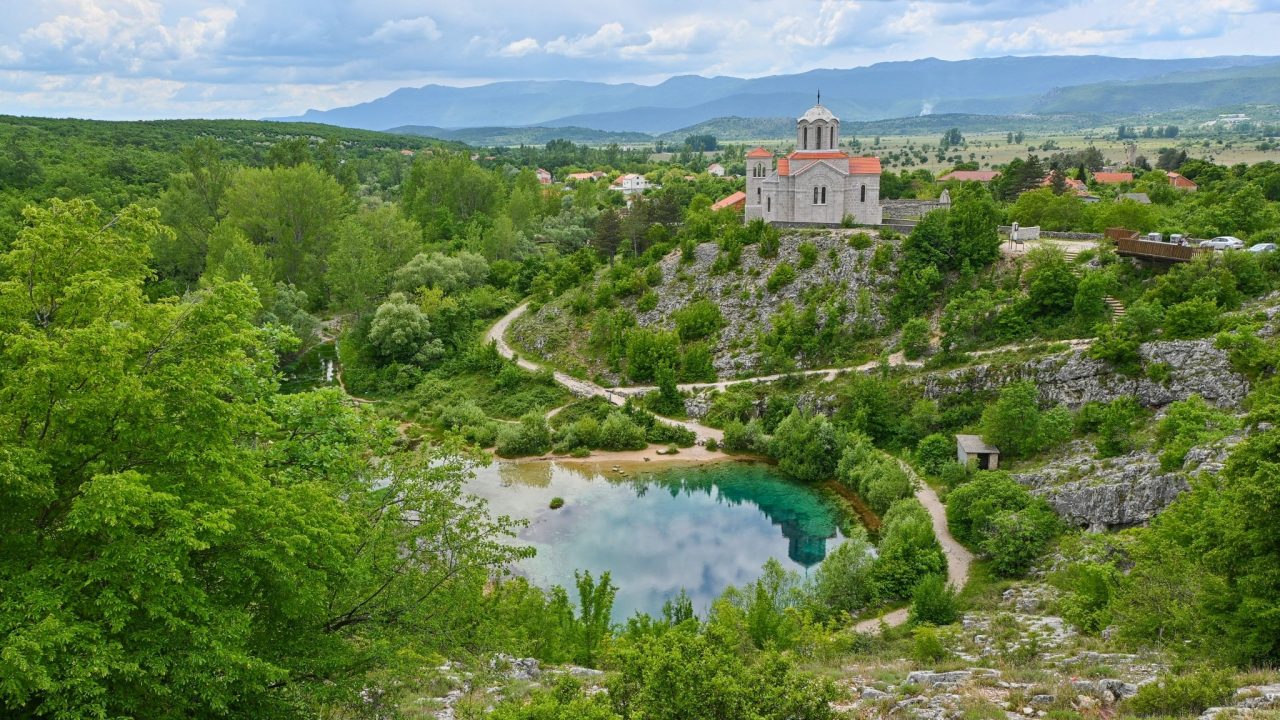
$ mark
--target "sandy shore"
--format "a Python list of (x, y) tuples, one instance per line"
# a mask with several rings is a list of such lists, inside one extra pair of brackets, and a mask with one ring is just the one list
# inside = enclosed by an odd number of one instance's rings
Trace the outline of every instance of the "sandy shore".
[(658, 454), (667, 449), (667, 445), (652, 444), (643, 450), (627, 451), (611, 451), (593, 450), (589, 456), (583, 457), (550, 454), (542, 456), (515, 459), (514, 462), (540, 462), (553, 461), (564, 464), (613, 466), (618, 465), (651, 464), (655, 463), (668, 464), (701, 464), (730, 461), (748, 461), (754, 458), (709, 450), (704, 445), (697, 445), (687, 448), (680, 448), (678, 454)]

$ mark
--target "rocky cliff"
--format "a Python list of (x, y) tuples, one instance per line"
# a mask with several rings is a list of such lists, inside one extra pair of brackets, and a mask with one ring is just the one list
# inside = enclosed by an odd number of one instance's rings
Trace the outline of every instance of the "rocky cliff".
[[(1160, 407), (1195, 394), (1220, 407), (1237, 407), (1250, 389), (1247, 379), (1232, 370), (1225, 352), (1214, 347), (1212, 339), (1155, 341), (1142, 344), (1139, 351), (1147, 375), (1133, 377), (1118, 373), (1106, 362), (1090, 358), (1085, 350), (1074, 350), (1011, 365), (981, 364), (956, 370), (926, 375), (920, 379), (926, 396), (935, 399), (962, 391), (993, 391), (1011, 382), (1029, 380), (1037, 383), (1043, 402), (1077, 408), (1090, 401), (1107, 402), (1123, 396), (1133, 396), (1145, 407)], [(1149, 372), (1156, 365), (1164, 369), (1164, 373)]]

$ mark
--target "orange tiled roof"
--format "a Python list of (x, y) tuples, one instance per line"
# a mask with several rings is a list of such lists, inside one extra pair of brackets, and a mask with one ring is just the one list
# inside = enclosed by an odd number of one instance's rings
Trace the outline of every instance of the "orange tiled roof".
[(745, 204), (746, 192), (738, 191), (718, 201), (711, 206), (711, 210), (720, 210), (732, 207), (740, 203)]
[(783, 158), (779, 158), (777, 162), (777, 174), (780, 176), (786, 176), (790, 174), (789, 159), (785, 157)]
[(746, 157), (751, 158), (769, 158), (773, 157), (773, 153), (761, 147), (757, 147), (746, 154)]
[(789, 159), (802, 160), (837, 159), (842, 159), (848, 157), (847, 153), (836, 151), (796, 151), (787, 156)]
[(1000, 175), (1000, 171), (986, 170), (956, 170), (939, 177), (938, 180), (943, 182), (953, 180), (965, 182), (973, 181), (982, 182), (990, 182)]
[(857, 157), (849, 159), (849, 172), (852, 174), (881, 174), (882, 170), (880, 159), (876, 157)]
[(1127, 172), (1098, 172), (1093, 174), (1093, 179), (1097, 182), (1103, 184), (1118, 184), (1131, 182), (1135, 179), (1133, 173)]

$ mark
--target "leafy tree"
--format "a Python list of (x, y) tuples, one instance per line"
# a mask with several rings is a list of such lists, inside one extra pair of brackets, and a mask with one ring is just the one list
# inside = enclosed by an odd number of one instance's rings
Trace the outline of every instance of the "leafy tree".
[(929, 345), (931, 328), (927, 320), (923, 318), (912, 318), (903, 326), (901, 338), (901, 346), (905, 357), (911, 361), (921, 357), (927, 352)]
[(925, 472), (934, 476), (938, 476), (946, 465), (956, 462), (957, 458), (956, 440), (946, 435), (936, 433), (924, 437), (917, 445), (915, 453), (916, 461)]
[(1014, 457), (1026, 455), (1035, 452), (1039, 446), (1040, 419), (1041, 415), (1037, 400), (1038, 392), (1036, 385), (1029, 380), (1005, 385), (996, 401), (982, 415), (982, 435), (985, 440), (999, 448), (1002, 452)]
[(894, 503), (883, 517), (879, 552), (873, 570), (878, 596), (884, 599), (908, 597), (921, 579), (930, 575), (946, 574), (947, 561), (934, 533), (931, 516), (915, 498), (907, 498)]
[(769, 444), (770, 453), (778, 462), (779, 469), (797, 479), (807, 481), (818, 481), (830, 478), (835, 469), (838, 450), (836, 432), (828, 419), (822, 415), (795, 409), (778, 425)]
[(350, 217), (341, 231), (342, 239), (334, 245), (327, 260), (326, 281), (330, 288), (332, 305), (337, 309), (362, 313), (367, 312), (389, 293), (392, 273), (412, 259), (421, 241), (421, 230), (413, 221), (403, 218), (392, 206), (385, 206), (372, 211), (360, 212)]
[(952, 624), (958, 620), (960, 615), (954, 590), (947, 586), (946, 576), (941, 575), (929, 575), (922, 579), (916, 586), (912, 594), (912, 602), (909, 613), (909, 623), (913, 625), (928, 624), (939, 626)]
[(379, 306), (374, 316), (368, 332), (369, 341), (380, 357), (387, 362), (417, 363), (426, 362), (443, 352), (440, 341), (432, 336), (430, 322), (419, 306), (410, 302), (403, 293), (393, 293), (386, 302)]
[(1078, 286), (1078, 280), (1072, 272), (1063, 253), (1056, 248), (1046, 247), (1033, 249), (1027, 256), (1028, 266), (1026, 274), (1029, 300), (1036, 313), (1041, 315), (1052, 316), (1064, 314), (1072, 310)]
[(1001, 242), (997, 230), (1000, 220), (1000, 212), (988, 191), (978, 183), (965, 183), (954, 196), (947, 219), (952, 245), (950, 255), (950, 269), (958, 270), (966, 266), (976, 269), (989, 265), (999, 259)]
[(20, 717), (309, 716), (350, 702), (380, 673), (399, 668), (404, 657), (454, 653), (459, 635), (473, 626), (486, 581), (527, 551), (511, 545), (512, 523), (491, 521), (480, 507), (463, 500), (461, 465), (396, 453), (393, 429), (350, 406), (336, 389), (280, 396), (275, 387), (275, 357), (288, 335), (257, 327), (258, 293), (243, 282), (215, 282), (179, 301), (151, 302), (143, 295), (149, 245), (165, 231), (155, 212), (130, 206), (107, 218), (91, 203), (76, 200), (27, 209), (26, 225), (0, 262), (0, 454), (5, 480), (0, 489), (0, 636), (5, 637), (0, 706)]
[(1165, 331), (1170, 338), (1196, 338), (1211, 334), (1217, 329), (1220, 312), (1216, 304), (1211, 298), (1197, 297), (1171, 306), (1165, 312)]
[(551, 432), (542, 413), (534, 411), (527, 414), (521, 418), (518, 424), (503, 426), (499, 431), (495, 451), (500, 457), (516, 457), (546, 454), (552, 447)]
[(223, 199), (227, 222), (240, 229), (255, 243), (264, 247), (275, 268), (275, 279), (296, 285), (318, 304), (328, 297), (325, 281), (326, 263), (344, 219), (350, 212), (350, 201), (345, 191), (333, 178), (307, 162), (295, 167), (243, 168), (234, 175)]
[(863, 530), (858, 526), (851, 535), (825, 557), (815, 573), (814, 596), (819, 605), (827, 612), (834, 614), (842, 613), (855, 614), (867, 607), (875, 600), (875, 587), (871, 573), (875, 557)]
[(1171, 471), (1181, 468), (1187, 453), (1192, 447), (1221, 439), (1234, 430), (1238, 424), (1233, 416), (1208, 404), (1200, 395), (1194, 394), (1186, 399), (1172, 403), (1167, 408), (1164, 416), (1156, 426), (1156, 445), (1160, 451), (1160, 463), (1163, 470)]
[(985, 537), (979, 546), (991, 561), (991, 566), (998, 575), (1006, 577), (1016, 577), (1025, 573), (1031, 565), (1045, 550), (1049, 543), (1060, 531), (1060, 522), (1057, 515), (1039, 498), (1030, 501), (1023, 509), (998, 513), (990, 518)]

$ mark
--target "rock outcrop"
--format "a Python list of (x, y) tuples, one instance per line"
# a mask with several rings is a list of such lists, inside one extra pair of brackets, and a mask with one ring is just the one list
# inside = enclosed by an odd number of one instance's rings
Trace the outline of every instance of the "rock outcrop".
[(1096, 459), (1087, 443), (1076, 443), (1068, 456), (1036, 470), (1015, 474), (1014, 478), (1042, 498), (1068, 523), (1095, 531), (1112, 530), (1144, 524), (1174, 501), (1182, 493), (1189, 489), (1189, 479), (1201, 473), (1215, 473), (1220, 471), (1230, 448), (1242, 440), (1242, 436), (1232, 436), (1211, 445), (1193, 448), (1187, 455), (1182, 468), (1172, 472), (1162, 470), (1157, 456), (1150, 452), (1135, 452), (1114, 458)]
[(1139, 352), (1144, 368), (1161, 367), (1167, 376), (1153, 380), (1157, 373), (1133, 377), (1116, 372), (1108, 363), (1089, 357), (1085, 349), (1050, 355), (1014, 365), (982, 364), (923, 377), (924, 395), (934, 399), (965, 391), (993, 391), (1011, 382), (1029, 379), (1038, 385), (1042, 401), (1077, 408), (1090, 401), (1108, 402), (1123, 396), (1133, 396), (1145, 407), (1160, 407), (1195, 394), (1220, 407), (1237, 407), (1250, 389), (1247, 379), (1232, 369), (1225, 352), (1215, 347), (1212, 339), (1147, 342), (1140, 346)]

